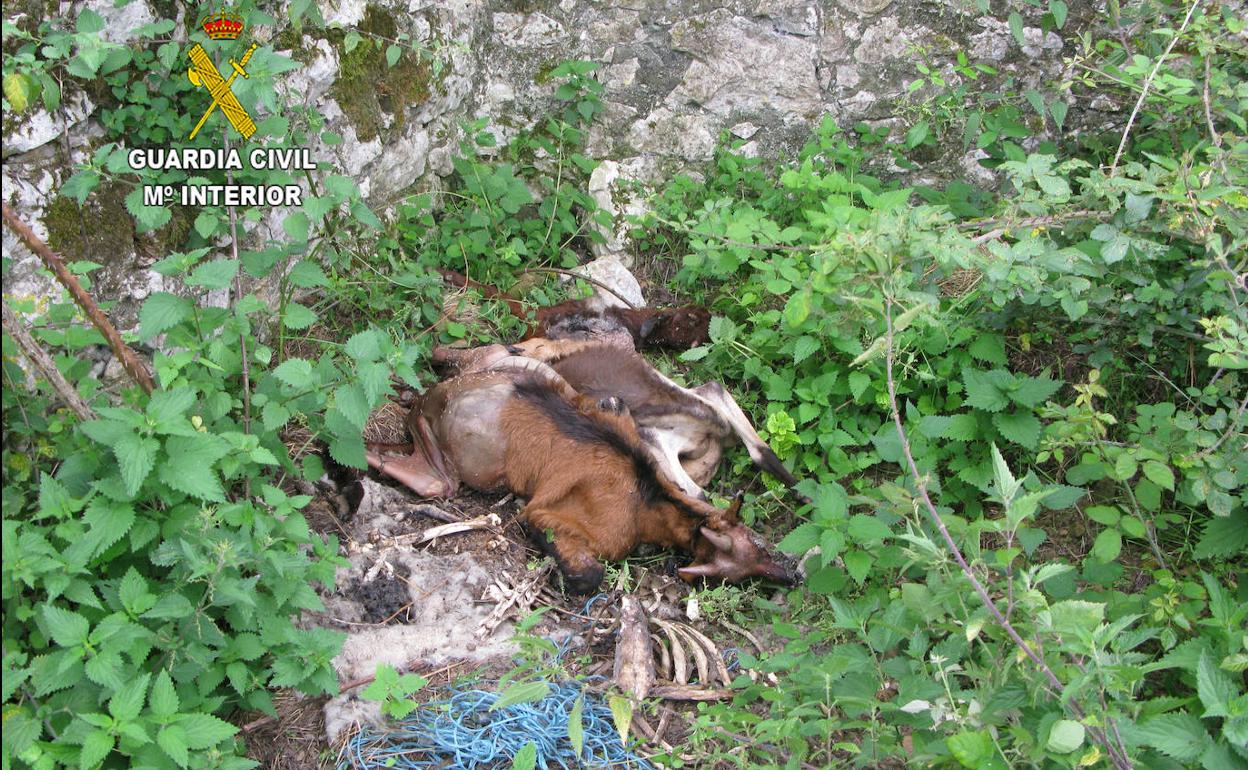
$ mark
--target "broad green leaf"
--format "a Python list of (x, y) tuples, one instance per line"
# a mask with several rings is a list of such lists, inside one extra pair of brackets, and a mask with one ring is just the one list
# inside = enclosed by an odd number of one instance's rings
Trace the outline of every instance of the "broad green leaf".
[(993, 415), (993, 424), (1007, 440), (1030, 449), (1038, 448), (1042, 427), (1040, 421), (1031, 413), (1018, 411), (1011, 413), (999, 413)]
[(230, 451), (230, 444), (210, 434), (200, 434), (194, 437), (172, 436), (166, 442), (165, 449), (167, 458), (160, 466), (158, 474), (161, 480), (170, 487), (202, 500), (221, 502), (225, 499), (218, 472), (214, 469), (214, 463)]
[(311, 288), (327, 286), (329, 281), (322, 268), (316, 263), (306, 260), (302, 260), (294, 265), (287, 277), (290, 283), (301, 288)]
[(288, 329), (299, 330), (309, 327), (316, 322), (318, 317), (316, 313), (309, 308), (296, 302), (290, 302), (283, 308), (283, 323)]
[(850, 518), (847, 530), (848, 534), (854, 541), (868, 543), (880, 542), (888, 538), (892, 533), (891, 529), (881, 520), (875, 516), (856, 514)]
[(858, 400), (866, 389), (871, 383), (871, 377), (866, 373), (859, 370), (849, 372), (847, 379), (851, 392), (855, 400)]
[(1004, 367), (1007, 363), (1004, 336), (997, 334), (979, 334), (968, 348), (968, 352), (976, 359)]
[(514, 755), (512, 763), (512, 770), (534, 770), (537, 763), (537, 746), (531, 739)]
[(1083, 745), (1085, 738), (1085, 727), (1079, 722), (1068, 719), (1060, 719), (1052, 726), (1047, 746), (1048, 750), (1058, 753), (1064, 754), (1072, 752), (1078, 749)]
[(1038, 377), (1019, 377), (1008, 391), (1008, 397), (1017, 403), (1030, 408), (1039, 406), (1049, 399), (1062, 385), (1062, 381)]
[(995, 755), (995, 748), (991, 738), (986, 731), (956, 733), (945, 740), (950, 752), (959, 763), (970, 770), (982, 770)]
[(1146, 461), (1142, 468), (1144, 476), (1162, 488), (1170, 491), (1174, 491), (1175, 482), (1173, 472), (1167, 464), (1157, 461)]
[(151, 677), (151, 673), (144, 673), (128, 683), (111, 698), (108, 705), (109, 713), (119, 721), (134, 721), (142, 710)]
[(1135, 739), (1180, 762), (1194, 762), (1213, 741), (1198, 718), (1185, 712), (1179, 711), (1156, 716), (1133, 729)]
[(157, 675), (151, 691), (149, 705), (153, 715), (159, 718), (167, 718), (173, 716), (178, 710), (180, 706), (180, 700), (168, 671), (162, 669)]
[(1023, 21), (1021, 15), (1017, 12), (1011, 12), (1008, 17), (1008, 24), (1012, 35), (1019, 46), (1023, 46), (1025, 41)]
[(238, 728), (212, 715), (200, 713), (183, 715), (176, 723), (185, 731), (185, 742), (188, 748), (195, 750), (208, 749), (229, 738), (238, 732)]
[(144, 303), (139, 314), (139, 338), (143, 341), (147, 341), (173, 327), (191, 316), (192, 305), (189, 300), (164, 292), (153, 293)]
[(1229, 717), (1232, 703), (1240, 694), (1235, 684), (1226, 673), (1219, 669), (1213, 658), (1207, 652), (1202, 655), (1197, 668), (1197, 685), (1199, 698), (1205, 710), (1201, 718)]
[(1062, 0), (1050, 0), (1049, 5), (1049, 10), (1053, 17), (1055, 25), (1058, 29), (1063, 29), (1068, 15), (1068, 5)]
[(550, 694), (550, 687), (547, 682), (539, 680), (538, 681), (513, 683), (504, 690), (490, 707), (490, 711), (498, 710), (516, 704), (534, 702), (544, 699)]
[(875, 560), (866, 551), (858, 550), (853, 550), (844, 554), (842, 558), (847, 571), (850, 575), (859, 585), (863, 584), (868, 573)]
[(186, 734), (185, 730), (178, 724), (168, 724), (160, 729), (156, 736), (157, 745), (180, 767), (187, 767), (189, 763), (189, 753)]
[(186, 279), (187, 285), (200, 286), (209, 289), (223, 289), (229, 287), (239, 268), (239, 261), (222, 259), (206, 262), (196, 267)]
[(569, 714), (568, 727), (568, 737), (574, 751), (574, 756), (579, 760), (583, 755), (584, 737), (583, 712), (584, 702), (584, 694), (580, 693), (577, 698)]
[(1090, 553), (1100, 561), (1106, 563), (1115, 561), (1121, 552), (1122, 544), (1121, 535), (1117, 529), (1109, 528), (1101, 531), (1097, 536)]
[(285, 361), (273, 370), (274, 376), (291, 386), (300, 389), (309, 387), (312, 383), (312, 365), (309, 361), (299, 358), (292, 358)]
[(629, 732), (634, 711), (634, 703), (630, 698), (615, 694), (608, 696), (608, 705), (613, 717), (613, 720), (622, 744), (627, 745)]
[(154, 466), (157, 452), (161, 444), (155, 439), (142, 437), (131, 433), (121, 438), (112, 446), (127, 494), (131, 496), (136, 495)]
[(46, 603), (42, 608), (42, 615), (50, 635), (57, 644), (63, 647), (74, 647), (87, 642), (90, 626), (88, 620), (77, 613)]
[(114, 736), (104, 730), (97, 729), (87, 734), (83, 740), (79, 755), (79, 762), (78, 767), (82, 770), (92, 770), (96, 767), (112, 752), (115, 742)]

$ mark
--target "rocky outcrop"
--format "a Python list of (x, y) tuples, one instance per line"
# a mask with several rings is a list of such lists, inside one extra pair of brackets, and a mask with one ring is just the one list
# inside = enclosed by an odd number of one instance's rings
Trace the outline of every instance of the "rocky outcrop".
[[(314, 104), (342, 143), (314, 146), (314, 155), (357, 181), (374, 210), (384, 211), (416, 188), (436, 188), (458, 150), (465, 121), (485, 116), (502, 142), (553, 109), (549, 71), (567, 58), (599, 62), (606, 110), (590, 131), (590, 155), (615, 162), (594, 193), (602, 201), (621, 201), (620, 181), (655, 181), (680, 170), (698, 170), (723, 137), (743, 142), (742, 153), (790, 158), (824, 114), (846, 127), (861, 121), (902, 134), (926, 90), (910, 93), (920, 60), (955, 81), (953, 65), (959, 50), (1015, 79), (1018, 91), (1053, 77), (1069, 47), (1059, 35), (1028, 24), (1020, 47), (1003, 20), (981, 14), (972, 0), (938, 0), (921, 4), (873, 0), (640, 0), (622, 7), (585, 0), (474, 0), (402, 3), (391, 0), (320, 0), (324, 20), (386, 39), (405, 35), (426, 54), (409, 51), (391, 66), (380, 48), (361, 45), (348, 52), (343, 30), (307, 25), (300, 33), (255, 29), (254, 36), (298, 60), (303, 67), (281, 76), (278, 85), (300, 102)], [(58, 201), (57, 190), (102, 134), (96, 102), (86, 93), (68, 93), (57, 112), (4, 113), (4, 197), (42, 235), (74, 254), (105, 264), (100, 286), (126, 300), (141, 298), (162, 282), (144, 266), (178, 231), (164, 234), (154, 242), (102, 217), (114, 216), (102, 202), (70, 209)], [(109, 19), (109, 37), (124, 41), (130, 29), (160, 17), (168, 7), (153, 0), (136, 0), (117, 10), (106, 0), (61, 4), (62, 15), (72, 19), (81, 7), (91, 7)], [(28, 253), (5, 231), (4, 254), (14, 259), (11, 292), (29, 294), (49, 291)], [(918, 173), (934, 177), (986, 174), (958, 145), (935, 153)], [(620, 232), (608, 233), (608, 252), (621, 252)], [(1073, 12), (1064, 34), (1077, 34), (1081, 21)], [(1038, 19), (1039, 11), (1020, 3), (1017, 9)], [(280, 234), (276, 215), (265, 224)], [(109, 230), (105, 244), (93, 236)]]

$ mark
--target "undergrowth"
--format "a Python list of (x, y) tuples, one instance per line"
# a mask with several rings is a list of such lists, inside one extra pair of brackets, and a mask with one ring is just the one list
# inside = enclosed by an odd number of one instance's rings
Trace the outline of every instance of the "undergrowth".
[[(765, 629), (772, 651), (742, 652), (733, 699), (697, 707), (687, 741), (657, 760), (674, 767), (1132, 767), (1230, 770), (1248, 764), (1248, 584), (1248, 452), (1244, 429), (1248, 328), (1244, 24), (1229, 7), (1148, 3), (1117, 4), (1083, 37), (1069, 80), (1018, 94), (966, 51), (946, 68), (923, 56), (903, 140), (892, 146), (874, 129), (824, 120), (795, 158), (771, 165), (725, 142), (709, 167), (648, 192), (648, 214), (630, 223), (639, 261), (672, 278), (663, 290), (713, 309), (709, 342), (658, 365), (684, 381), (725, 381), (815, 502), (793, 510), (741, 452), (730, 457), (716, 492), (748, 488), (746, 516), (805, 562), (807, 585), (783, 593), (724, 586), (699, 593), (708, 619)], [(338, 634), (295, 626), (338, 564), (336, 541), (309, 531), (292, 480), (320, 478), (319, 443), (341, 464), (363, 467), (362, 426), (398, 377), (418, 386), (434, 341), (513, 339), (522, 322), (470, 293), (445, 294), (433, 267), (454, 268), (539, 305), (558, 301), (567, 290), (535, 269), (578, 265), (610, 222), (587, 193), (586, 131), (604, 107), (592, 62), (569, 62), (551, 71), (552, 114), (501, 147), (484, 120), (468, 127), (444, 191), (403, 200), (385, 225), (364, 205), (352, 180), (326, 173), (275, 238), (252, 250), (221, 253), (261, 220), (258, 212), (197, 211), (185, 243), (162, 255), (155, 269), (186, 289), (146, 298), (135, 340), (151, 345), (158, 389), (105, 388), (83, 353), (102, 343), (69, 303), (13, 300), (96, 414), (81, 422), (45, 386), (31, 387), (6, 336), (4, 352), (4, 767), (249, 767), (234, 722), (243, 709), (271, 710), (272, 687), (331, 693)], [(186, 88), (163, 20), (148, 26), (133, 47), (105, 43), (87, 13), (70, 32), (47, 20), (32, 30), (5, 23), (5, 109), (59, 108), (62, 82), (107, 90), (106, 141), (60, 192), (83, 203), (103, 184), (179, 183), (183, 172), (133, 174), (123, 167), (124, 147), (186, 135), (193, 118), (150, 122), (142, 117)], [(324, 133), (320, 116), (277, 91), (274, 76), (298, 64), (260, 47), (240, 99), (268, 110), (259, 135), (277, 145)], [(980, 149), (1001, 186), (905, 186), (880, 172), (951, 144)], [(1133, 106), (1110, 131), (1078, 126), (1068, 105), (1103, 92)], [(541, 697), (548, 643), (526, 636), (530, 660), (507, 677), (507, 698)], [(385, 670), (369, 692), (400, 716), (423, 681)], [(126, 198), (140, 232), (165, 227), (172, 214)], [(1061, 29), (1069, 10), (1059, 1), (1035, 3), (1040, 24)], [(315, 7), (303, 2), (292, 23), (318, 24)], [(71, 265), (89, 289), (94, 263)], [(353, 45), (397, 46), (353, 32)], [(290, 182), (279, 171), (245, 181)], [(277, 22), (247, 6), (254, 23)]]

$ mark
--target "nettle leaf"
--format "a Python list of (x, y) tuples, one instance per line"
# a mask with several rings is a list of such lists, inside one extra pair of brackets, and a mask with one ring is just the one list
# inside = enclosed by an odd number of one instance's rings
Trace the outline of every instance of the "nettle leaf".
[(85, 769), (94, 768), (102, 762), (114, 748), (115, 742), (115, 737), (103, 729), (97, 729), (87, 734), (82, 742), (79, 757), (78, 766)]
[(794, 345), (793, 360), (795, 364), (799, 364), (803, 361), (808, 358), (820, 349), (821, 344), (817, 338), (807, 335), (800, 336)]
[(347, 356), (358, 361), (373, 361), (380, 355), (381, 349), (379, 334), (375, 329), (368, 329), (357, 333), (348, 339), (344, 347), (344, 351)]
[(140, 614), (150, 608), (156, 602), (156, 597), (148, 591), (147, 580), (137, 572), (134, 567), (130, 567), (120, 582), (118, 595), (123, 607), (132, 613)]
[(1238, 689), (1230, 677), (1217, 666), (1212, 656), (1207, 653), (1202, 654), (1197, 670), (1197, 680), (1198, 694), (1205, 711), (1202, 718), (1221, 717), (1229, 717), (1228, 707), (1239, 695)]
[(144, 303), (139, 314), (139, 338), (143, 341), (147, 341), (175, 326), (191, 316), (193, 306), (189, 300), (166, 292), (153, 293)]
[(196, 395), (194, 390), (188, 387), (180, 387), (175, 389), (155, 391), (149, 401), (146, 411), (147, 416), (157, 423), (171, 421), (183, 416), (196, 403)]
[(63, 647), (74, 647), (84, 644), (87, 640), (90, 629), (88, 620), (77, 613), (46, 603), (42, 608), (42, 615), (49, 634), (57, 644)]
[(157, 744), (179, 767), (187, 767), (189, 763), (189, 753), (186, 740), (186, 732), (182, 727), (176, 724), (170, 724), (161, 728), (156, 737)]
[(997, 334), (979, 334), (968, 348), (970, 355), (976, 359), (1004, 367), (1007, 363), (1004, 337)]
[(512, 765), (512, 770), (534, 770), (537, 763), (537, 747), (533, 740), (528, 740), (521, 749), (517, 751), (513, 758)]
[(283, 322), (286, 327), (290, 329), (297, 330), (305, 329), (315, 323), (318, 317), (316, 313), (309, 308), (296, 302), (290, 302), (285, 307), (283, 313)]
[(857, 401), (866, 389), (871, 383), (872, 379), (867, 373), (861, 371), (855, 370), (848, 375), (847, 379), (853, 398)]
[(390, 370), (388, 366), (379, 362), (366, 362), (359, 365), (357, 372), (360, 380), (360, 384), (363, 389), (369, 404), (377, 404), (381, 398), (390, 391)]
[(154, 466), (157, 452), (161, 444), (155, 439), (132, 434), (122, 437), (112, 446), (119, 464), (119, 468), (127, 494), (131, 496), (136, 495)]
[(223, 289), (228, 287), (238, 271), (240, 264), (238, 260), (213, 260), (200, 265), (194, 269), (186, 279), (188, 285), (203, 287), (209, 289)]
[(342, 385), (334, 391), (334, 405), (350, 422), (356, 428), (362, 431), (370, 413), (369, 402), (362, 388), (359, 384)]
[(994, 414), (992, 419), (994, 425), (1006, 439), (1030, 449), (1037, 449), (1042, 428), (1040, 421), (1032, 413), (1022, 412), (1016, 412), (1008, 414), (1002, 413)]
[(264, 427), (266, 431), (274, 431), (285, 425), (289, 420), (291, 416), (289, 409), (275, 401), (269, 401), (264, 406), (262, 410), (262, 419)]
[(979, 422), (975, 415), (970, 413), (960, 413), (952, 416), (951, 420), (945, 428), (941, 437), (956, 441), (969, 441), (977, 438), (980, 434)]
[(136, 515), (132, 504), (124, 502), (116, 502), (97, 495), (86, 509), (83, 520), (90, 527), (83, 541), (84, 546), (92, 557), (105, 551), (129, 532), (135, 521)]
[(1009, 400), (1003, 391), (1012, 379), (1008, 372), (997, 370), (986, 372), (965, 368), (963, 372), (963, 383), (967, 392), (966, 403), (970, 406), (992, 412), (999, 412), (1009, 404)]
[(1019, 377), (1008, 391), (1008, 396), (1018, 404), (1031, 408), (1038, 406), (1049, 399), (1062, 385), (1063, 381), (1037, 377)]
[(328, 449), (332, 457), (341, 464), (349, 467), (361, 469), (368, 468), (367, 463), (363, 438), (358, 432), (353, 435), (337, 435), (330, 438), (328, 442)]
[(292, 285), (303, 288), (310, 288), (328, 286), (329, 280), (322, 268), (317, 264), (306, 259), (295, 264), (291, 269), (287, 277)]
[(1181, 762), (1194, 762), (1213, 741), (1198, 718), (1182, 711), (1159, 715), (1152, 718), (1132, 731), (1139, 742), (1152, 747), (1164, 754)]
[(159, 477), (166, 485), (197, 498), (222, 503), (225, 498), (218, 473), (213, 466), (222, 457), (230, 451), (229, 443), (213, 435), (204, 433), (194, 436), (173, 436), (168, 439), (165, 446), (167, 458), (160, 466)]
[(151, 673), (143, 673), (142, 675), (118, 691), (110, 700), (108, 706), (110, 714), (120, 721), (133, 721), (139, 716), (146, 698), (148, 684), (151, 678)]
[(313, 368), (311, 362), (300, 358), (292, 358), (285, 361), (273, 370), (273, 375), (294, 388), (308, 388), (312, 383), (312, 376)]
[(185, 732), (185, 742), (188, 748), (195, 750), (201, 750), (210, 748), (238, 733), (237, 727), (212, 715), (198, 713), (184, 715), (176, 722)]

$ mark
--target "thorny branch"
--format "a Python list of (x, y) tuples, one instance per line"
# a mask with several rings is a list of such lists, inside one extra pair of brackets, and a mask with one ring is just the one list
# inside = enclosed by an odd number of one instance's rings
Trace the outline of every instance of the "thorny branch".
[(156, 387), (150, 373), (134, 351), (124, 341), (118, 331), (77, 279), (68, 269), (61, 258), (31, 230), (5, 202), (3, 206), (3, 221), (46, 266), (69, 292), (75, 301), (105, 338), (113, 352), (133, 379), (149, 395)]

